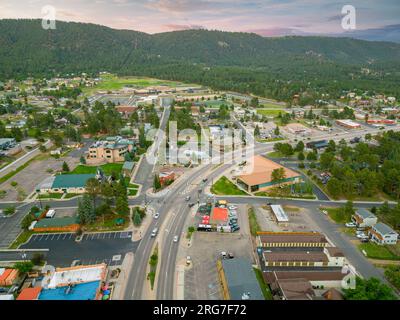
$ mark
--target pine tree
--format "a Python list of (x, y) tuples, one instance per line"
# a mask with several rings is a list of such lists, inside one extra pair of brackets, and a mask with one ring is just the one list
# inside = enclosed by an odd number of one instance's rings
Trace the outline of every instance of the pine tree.
[(70, 169), (67, 163), (64, 161), (62, 167), (63, 172), (69, 172), (70, 170)]

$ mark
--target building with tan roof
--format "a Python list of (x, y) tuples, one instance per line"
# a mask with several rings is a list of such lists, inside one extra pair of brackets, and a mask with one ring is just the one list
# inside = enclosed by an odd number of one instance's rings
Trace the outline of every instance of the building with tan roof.
[[(264, 191), (270, 188), (278, 185), (291, 184), (297, 183), (301, 182), (301, 175), (298, 173), (262, 156), (255, 156), (245, 169), (252, 172), (247, 174), (238, 176), (237, 181), (246, 191), (253, 192)], [(284, 178), (280, 180), (273, 180), (273, 174), (274, 170), (281, 169), (281, 167), (284, 171)]]

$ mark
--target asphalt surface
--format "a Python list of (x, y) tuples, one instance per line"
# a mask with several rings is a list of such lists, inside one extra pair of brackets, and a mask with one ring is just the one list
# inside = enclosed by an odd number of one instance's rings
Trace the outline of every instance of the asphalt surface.
[(101, 233), (85, 234), (80, 242), (75, 242), (75, 233), (63, 233), (41, 234), (34, 234), (28, 242), (20, 247), (22, 249), (49, 249), (47, 256), (47, 260), (48, 264), (60, 267), (69, 267), (74, 260), (79, 260), (84, 264), (94, 264), (104, 262), (110, 265), (119, 264), (121, 263), (126, 253), (131, 252), (135, 252), (139, 242), (131, 242), (132, 232), (108, 232), (106, 233)]

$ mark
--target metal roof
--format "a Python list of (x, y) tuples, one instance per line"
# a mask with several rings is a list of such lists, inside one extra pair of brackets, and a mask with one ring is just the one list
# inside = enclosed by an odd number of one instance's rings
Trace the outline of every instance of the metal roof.
[(247, 259), (241, 258), (233, 258), (235, 259), (222, 260), (222, 264), (229, 291), (230, 296), (231, 300), (241, 300), (244, 294), (250, 294), (249, 296), (250, 300), (264, 300), (264, 298), (251, 263)]
[(373, 218), (377, 217), (368, 210), (363, 208), (361, 208), (356, 210), (356, 214), (363, 218), (364, 219), (369, 218)]
[(381, 222), (378, 222), (373, 228), (378, 232), (383, 235), (386, 235), (392, 233), (396, 233), (392, 228), (385, 224)]
[(84, 188), (86, 184), (87, 181), (92, 178), (95, 178), (96, 174), (66, 174), (62, 175), (58, 175), (56, 176), (52, 186), (52, 189), (59, 188), (57, 189), (68, 188)]

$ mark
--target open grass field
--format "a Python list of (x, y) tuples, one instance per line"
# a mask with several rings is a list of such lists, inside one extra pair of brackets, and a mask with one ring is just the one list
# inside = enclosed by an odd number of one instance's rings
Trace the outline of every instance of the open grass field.
[(390, 250), (389, 250), (388, 246), (383, 246), (373, 243), (363, 243), (358, 246), (360, 250), (364, 250), (367, 254), (367, 258), (386, 260), (400, 260), (400, 256), (395, 254)]
[(257, 110), (257, 114), (270, 117), (275, 117), (279, 116), (280, 113), (285, 114), (283, 113), (288, 113), (285, 110), (281, 109), (260, 109), (262, 110)]
[(138, 77), (120, 77), (113, 75), (103, 75), (102, 78), (104, 80), (94, 87), (90, 88), (85, 88), (84, 91), (85, 94), (90, 94), (94, 92), (99, 90), (108, 91), (119, 90), (126, 86), (131, 86), (139, 88), (142, 88), (150, 86), (161, 85), (167, 85), (173, 87), (180, 85), (182, 83), (172, 81), (162, 80), (150, 78)]
[[(106, 176), (107, 175), (111, 175), (113, 171), (114, 172), (118, 175), (121, 171), (123, 166), (123, 164), (115, 163), (108, 163), (110, 164), (106, 164), (99, 166)], [(98, 167), (96, 166), (78, 165), (74, 170), (68, 173), (69, 174), (96, 174), (97, 170)]]
[(247, 195), (247, 193), (238, 188), (238, 187), (229, 180), (224, 176), (223, 176), (215, 183), (214, 184), (211, 189), (211, 192), (217, 195)]

